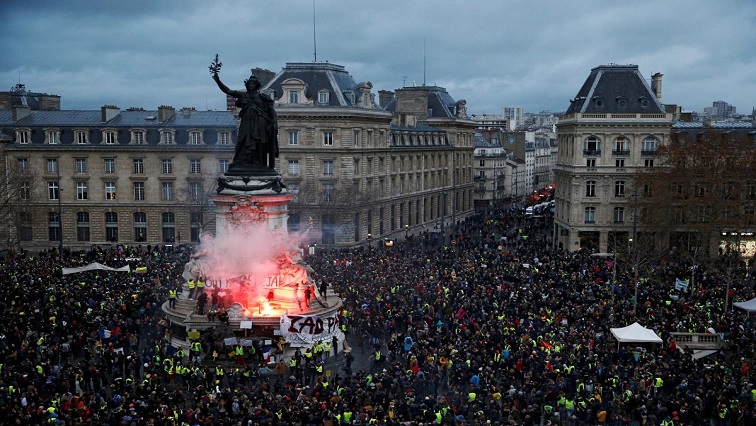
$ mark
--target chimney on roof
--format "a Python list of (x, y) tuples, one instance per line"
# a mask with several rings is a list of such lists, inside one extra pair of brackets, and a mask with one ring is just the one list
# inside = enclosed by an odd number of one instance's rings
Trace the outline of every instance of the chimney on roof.
[(116, 117), (120, 114), (120, 108), (114, 105), (105, 105), (101, 107), (101, 120), (105, 123), (110, 121)]
[(381, 108), (385, 108), (385, 107), (394, 97), (394, 92), (386, 90), (380, 90), (378, 91), (379, 95), (379, 103)]
[(662, 93), (662, 80), (663, 74), (659, 73), (657, 73), (652, 76), (652, 81), (651, 86), (654, 93), (657, 99), (657, 100), (661, 101)]
[(12, 108), (12, 118), (14, 122), (21, 120), (31, 115), (31, 110), (29, 106), (25, 105), (13, 105)]
[(158, 107), (158, 121), (160, 122), (164, 122), (175, 116), (175, 108), (171, 107), (171, 106), (162, 105)]

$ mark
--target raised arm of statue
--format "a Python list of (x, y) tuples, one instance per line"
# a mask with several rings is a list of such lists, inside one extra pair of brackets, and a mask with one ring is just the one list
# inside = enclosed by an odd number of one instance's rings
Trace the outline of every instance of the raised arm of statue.
[(209, 67), (210, 72), (213, 79), (219, 87), (221, 91), (231, 96), (238, 97), (240, 96), (240, 92), (231, 89), (221, 82), (219, 75), (220, 69), (221, 71), (222, 64), (219, 60), (218, 54), (216, 54), (214, 60)]

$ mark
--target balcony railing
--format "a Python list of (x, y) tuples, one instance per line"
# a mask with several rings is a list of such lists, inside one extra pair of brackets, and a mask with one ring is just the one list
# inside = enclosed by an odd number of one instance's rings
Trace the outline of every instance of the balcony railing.
[(597, 156), (601, 155), (601, 150), (599, 149), (584, 149), (583, 152), (585, 156)]
[(642, 150), (641, 153), (642, 156), (654, 156), (657, 154), (657, 150), (653, 149), (655, 150)]
[(628, 150), (613, 150), (612, 153), (613, 156), (628, 156), (630, 155), (630, 151)]

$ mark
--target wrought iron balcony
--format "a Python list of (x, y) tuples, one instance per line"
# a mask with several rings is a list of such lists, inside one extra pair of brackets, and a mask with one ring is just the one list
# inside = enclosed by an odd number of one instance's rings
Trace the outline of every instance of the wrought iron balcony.
[(584, 149), (583, 151), (584, 155), (589, 156), (597, 156), (601, 155), (601, 150), (599, 149)]

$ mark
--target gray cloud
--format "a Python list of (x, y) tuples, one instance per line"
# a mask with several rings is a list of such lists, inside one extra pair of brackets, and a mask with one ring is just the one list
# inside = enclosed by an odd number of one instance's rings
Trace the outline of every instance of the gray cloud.
[[(505, 106), (521, 106), (530, 111), (563, 111), (593, 67), (608, 63), (636, 63), (647, 77), (656, 72), (664, 73), (664, 102), (680, 104), (687, 110), (701, 110), (720, 98), (738, 107), (739, 112), (749, 112), (756, 102), (755, 9), (751, 0), (636, 1), (626, 2), (544, 0), (537, 2), (490, 0), (451, 2), (432, 0), (395, 0), (369, 1), (315, 0), (318, 60), (345, 65), (357, 81), (371, 81), (377, 89), (395, 90), (405, 84), (435, 84), (446, 87), (454, 98), (467, 100), (469, 113), (497, 113)], [(162, 104), (217, 109), (224, 108), (224, 97), (213, 85), (206, 68), (216, 52), (222, 56), (224, 81), (240, 84), (254, 66), (278, 71), (288, 62), (313, 61), (313, 0), (198, 1), (165, 2), (147, 1), (110, 2), (5, 1), (0, 13), (4, 29), (0, 50), (5, 53), (0, 65), (0, 82), (9, 88), (20, 79), (31, 90), (59, 94), (65, 109), (94, 109), (107, 103), (153, 109)]]

